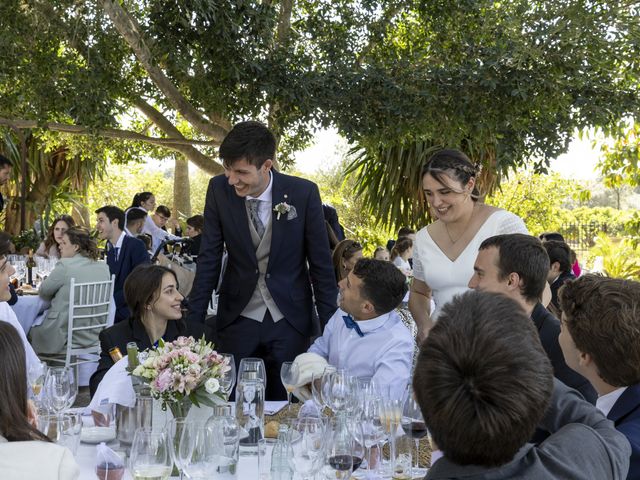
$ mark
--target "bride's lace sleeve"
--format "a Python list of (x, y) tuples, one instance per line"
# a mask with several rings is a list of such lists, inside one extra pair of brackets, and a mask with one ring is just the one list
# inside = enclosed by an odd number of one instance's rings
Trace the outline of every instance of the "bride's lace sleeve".
[(507, 234), (516, 233), (529, 234), (528, 230), (523, 220), (518, 216), (508, 211), (504, 211), (496, 230), (496, 234)]

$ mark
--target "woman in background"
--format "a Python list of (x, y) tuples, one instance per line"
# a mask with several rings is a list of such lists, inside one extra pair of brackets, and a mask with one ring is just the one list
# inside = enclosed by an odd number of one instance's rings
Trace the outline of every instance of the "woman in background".
[(48, 231), (47, 236), (36, 251), (35, 254), (46, 258), (61, 258), (59, 245), (62, 239), (63, 234), (71, 227), (75, 226), (75, 222), (71, 216), (67, 215), (61, 215), (55, 218)]
[(407, 237), (401, 237), (396, 242), (391, 252), (391, 262), (395, 265), (407, 276), (412, 276), (412, 268), (409, 259), (411, 259), (413, 254), (413, 242), (411, 238)]
[(187, 227), (186, 228), (186, 235), (191, 238), (192, 242), (188, 249), (188, 253), (193, 256), (199, 255), (201, 242), (202, 233), (204, 226), (204, 219), (203, 215), (194, 215), (186, 220)]
[(22, 342), (15, 328), (8, 323), (0, 322), (0, 375), (2, 379), (0, 383), (0, 478), (7, 479), (34, 480), (73, 480), (79, 478), (80, 470), (71, 453), (67, 448), (52, 443), (50, 439), (35, 428), (37, 422), (35, 406), (28, 401), (26, 362)]
[(363, 258), (362, 248), (361, 244), (351, 239), (346, 239), (339, 242), (333, 251), (332, 258), (337, 283), (339, 282), (348, 275), (348, 274), (353, 268), (358, 259)]

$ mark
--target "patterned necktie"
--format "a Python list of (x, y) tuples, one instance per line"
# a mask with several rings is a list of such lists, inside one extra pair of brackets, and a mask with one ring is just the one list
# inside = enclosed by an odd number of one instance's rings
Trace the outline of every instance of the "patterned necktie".
[(260, 200), (256, 199), (247, 199), (249, 209), (249, 213), (252, 223), (260, 238), (262, 238), (265, 232), (265, 228), (262, 222), (258, 213), (259, 204)]
[(363, 333), (355, 320), (349, 315), (342, 317), (345, 323), (345, 326), (349, 329), (354, 329), (359, 336), (360, 337), (364, 337), (364, 333)]

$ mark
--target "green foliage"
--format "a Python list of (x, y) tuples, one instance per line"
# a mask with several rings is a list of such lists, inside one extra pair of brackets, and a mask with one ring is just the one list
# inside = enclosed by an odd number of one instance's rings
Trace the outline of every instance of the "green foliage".
[(609, 276), (619, 278), (634, 280), (640, 280), (640, 250), (632, 245), (629, 241), (622, 239), (614, 239), (604, 234), (600, 234), (596, 239), (595, 246), (589, 250), (588, 262), (593, 262), (596, 257), (602, 257), (604, 273)]
[(640, 186), (640, 170), (639, 166), (640, 158), (640, 124), (632, 120), (622, 120), (613, 133), (614, 137), (613, 143), (604, 143), (601, 148), (602, 152), (602, 156), (597, 166), (603, 174), (605, 185), (610, 188), (618, 188), (624, 185)]
[(22, 252), (27, 251), (30, 249), (35, 251), (39, 246), (42, 239), (38, 234), (35, 229), (28, 229), (30, 230), (25, 230), (16, 235), (12, 237), (12, 242), (15, 246), (16, 252)]

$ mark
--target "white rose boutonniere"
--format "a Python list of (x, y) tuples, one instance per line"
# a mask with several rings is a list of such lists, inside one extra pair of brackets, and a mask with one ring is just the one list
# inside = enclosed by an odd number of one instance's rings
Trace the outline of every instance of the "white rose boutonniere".
[(278, 204), (274, 206), (273, 211), (277, 213), (276, 220), (280, 220), (280, 216), (286, 214), (286, 219), (291, 220), (297, 217), (297, 213), (295, 207), (289, 204), (285, 201)]

